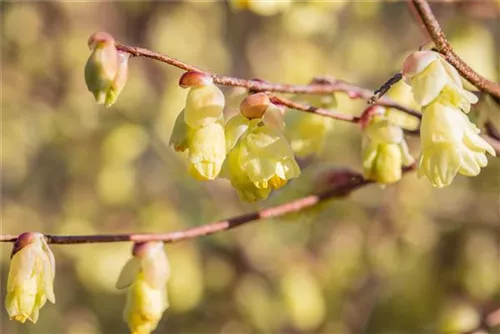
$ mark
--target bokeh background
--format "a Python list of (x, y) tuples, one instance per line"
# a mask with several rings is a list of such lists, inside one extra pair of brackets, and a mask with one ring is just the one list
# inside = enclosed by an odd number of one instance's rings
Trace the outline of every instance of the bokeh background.
[[(242, 204), (227, 181), (196, 182), (186, 174), (186, 158), (167, 146), (175, 118), (183, 107), (186, 91), (177, 86), (180, 70), (151, 60), (131, 58), (129, 80), (117, 103), (109, 109), (97, 105), (84, 85), (83, 70), (88, 55), (87, 40), (92, 33), (105, 29), (125, 44), (148, 47), (218, 73), (280, 82), (307, 83), (316, 75), (330, 75), (374, 89), (399, 69), (405, 56), (427, 41), (405, 2), (346, 2), (310, 1), (238, 11), (224, 2), (1, 2), (2, 33), (1, 96), (2, 117), (2, 186), (1, 231), (9, 235), (27, 231), (61, 234), (172, 231), (243, 213), (305, 195), (324, 168), (345, 167), (360, 171), (360, 131), (352, 124), (335, 123), (328, 135), (325, 150), (308, 160), (302, 177), (260, 204)], [(489, 165), (476, 178), (457, 177), (450, 187), (439, 190), (410, 173), (399, 183), (384, 189), (374, 185), (360, 190), (347, 198), (326, 203), (319, 208), (288, 217), (252, 224), (226, 233), (166, 246), (174, 274), (169, 284), (170, 305), (156, 333), (455, 333), (472, 328), (482, 313), (500, 306), (499, 224), (500, 159), (490, 158)], [(1, 333), (67, 333), (71, 334), (124, 333), (128, 330), (121, 317), (125, 295), (114, 287), (118, 273), (130, 254), (130, 243), (53, 246), (57, 264), (55, 287), (57, 304), (44, 306), (37, 325), (9, 322), (3, 303), (11, 245), (1, 244), (2, 291)], [(440, 2), (432, 5), (455, 50), (483, 75), (498, 81), (498, 51), (500, 43), (499, 2)], [(365, 101), (353, 101), (337, 93), (339, 111), (361, 114)], [(390, 94), (404, 103), (413, 104), (407, 90), (402, 85)], [(413, 154), (419, 154), (418, 138), (408, 138)]]

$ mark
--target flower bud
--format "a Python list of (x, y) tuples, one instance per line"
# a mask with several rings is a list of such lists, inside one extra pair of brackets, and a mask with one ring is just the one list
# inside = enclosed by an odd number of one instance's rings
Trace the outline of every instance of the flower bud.
[(105, 106), (109, 107), (115, 103), (119, 95), (123, 89), (126, 83), (128, 76), (128, 60), (131, 54), (124, 52), (118, 51), (118, 69), (106, 96)]
[(95, 99), (98, 104), (103, 104), (108, 107), (115, 103), (117, 98), (124, 86), (127, 79), (128, 71), (128, 63), (129, 53), (121, 52), (116, 49), (114, 37), (104, 32), (98, 32), (89, 38), (88, 44), (92, 52), (85, 66), (85, 80), (89, 91), (94, 95)]
[(5, 305), (10, 318), (22, 323), (29, 320), (36, 324), (39, 315), (39, 311), (48, 300), (55, 304), (55, 298), (53, 290), (53, 282), (55, 274), (55, 261), (42, 233), (22, 233), (18, 238), (14, 247), (12, 258), (7, 281), (7, 293)]
[(213, 79), (210, 75), (205, 73), (192, 71), (188, 71), (183, 74), (179, 80), (179, 84), (182, 88), (199, 87), (211, 85), (213, 84)]
[(269, 98), (266, 93), (257, 93), (250, 95), (243, 100), (240, 105), (240, 111), (242, 115), (249, 119), (262, 118), (262, 117), (271, 103)]
[(120, 289), (127, 288), (127, 299), (123, 315), (132, 333), (143, 334), (149, 334), (156, 328), (164, 312), (169, 307), (167, 292), (167, 284), (170, 274), (170, 268), (166, 254), (163, 249), (163, 242), (134, 243), (133, 252), (134, 257), (127, 262), (119, 276), (116, 286)]

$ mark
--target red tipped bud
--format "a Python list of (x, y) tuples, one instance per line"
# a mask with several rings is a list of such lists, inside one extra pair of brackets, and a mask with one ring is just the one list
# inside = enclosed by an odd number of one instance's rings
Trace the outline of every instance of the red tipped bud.
[(240, 106), (240, 111), (242, 115), (249, 119), (262, 118), (262, 117), (268, 108), (271, 102), (267, 94), (263, 93), (258, 93), (247, 96), (241, 103)]
[(95, 49), (96, 46), (102, 44), (110, 44), (114, 45), (115, 44), (115, 40), (109, 33), (105, 32), (97, 32), (90, 36), (88, 40), (88, 45), (91, 50)]
[(179, 85), (183, 88), (198, 87), (212, 85), (213, 81), (212, 77), (208, 74), (200, 72), (192, 71), (187, 71), (189, 72), (185, 72), (180, 78), (179, 81)]
[(15, 255), (18, 251), (32, 243), (34, 241), (40, 238), (44, 238), (43, 234), (36, 232), (25, 232), (21, 234), (20, 234), (17, 239), (14, 245), (12, 252), (11, 257)]

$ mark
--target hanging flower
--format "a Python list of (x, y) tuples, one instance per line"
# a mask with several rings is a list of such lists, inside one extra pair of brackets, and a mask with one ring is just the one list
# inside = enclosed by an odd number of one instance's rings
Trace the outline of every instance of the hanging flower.
[(88, 45), (92, 52), (85, 66), (85, 80), (89, 91), (94, 95), (95, 99), (98, 104), (104, 104), (107, 108), (114, 104), (125, 85), (128, 75), (128, 65), (129, 53), (118, 51), (115, 46), (115, 41), (113, 37), (105, 32), (99, 32), (89, 37)]
[(440, 102), (451, 105), (466, 112), (470, 112), (470, 105), (475, 103), (479, 100), (474, 94), (464, 89), (461, 78), (456, 69), (443, 59), (439, 53), (432, 51), (417, 51), (408, 56), (403, 65), (403, 75), (406, 83), (411, 86), (415, 101), (424, 107), (438, 98)]
[(135, 243), (133, 253), (134, 257), (127, 262), (119, 276), (116, 286), (120, 289), (127, 288), (127, 298), (123, 316), (133, 334), (149, 334), (156, 328), (164, 312), (169, 307), (167, 292), (167, 284), (170, 274), (170, 268), (166, 254), (163, 248), (163, 242), (148, 242), (146, 243)]
[(211, 77), (203, 73), (195, 72), (187, 72), (181, 77), (180, 82), (181, 87), (190, 88), (187, 98), (185, 108), (179, 115), (176, 120), (170, 141), (176, 151), (189, 151), (189, 173), (198, 180), (212, 180), (216, 178), (220, 171), (226, 155), (225, 138), (223, 122), (224, 96), (220, 89), (214, 85)]
[(18, 238), (15, 245), (7, 281), (7, 286), (5, 306), (10, 318), (19, 322), (24, 323), (27, 319), (36, 324), (39, 316), (39, 310), (43, 307), (47, 300), (55, 304), (55, 298), (53, 290), (53, 282), (55, 275), (55, 261), (52, 253), (47, 244), (43, 235), (39, 233), (22, 233)]
[(432, 51), (420, 51), (412, 54), (404, 61), (403, 72), (404, 79), (411, 87), (415, 99), (422, 107), (421, 139), (422, 151), (418, 164), (418, 175), (427, 177), (435, 187), (443, 187), (449, 185), (457, 173), (469, 176), (475, 176), (479, 174), (481, 168), (487, 166), (487, 160), (485, 152), (495, 155), (493, 148), (479, 136), (480, 131), (468, 118), (463, 112), (469, 112), (471, 103), (477, 103), (477, 97), (463, 88), (461, 79), (457, 71), (437, 53)]
[(376, 107), (378, 113), (371, 116), (369, 122), (363, 129), (363, 142), (362, 149), (363, 171), (364, 177), (382, 184), (389, 184), (394, 183), (400, 180), (402, 175), (402, 167), (411, 165), (415, 161), (410, 153), (401, 128), (390, 122), (385, 115), (385, 108), (380, 107)]
[(448, 105), (434, 103), (426, 107), (422, 121), (421, 130), (422, 153), (418, 163), (418, 175), (427, 177), (435, 187), (443, 187), (449, 185), (457, 173), (469, 176), (478, 176), (481, 168), (487, 166), (487, 160), (485, 152), (495, 155), (494, 149), (483, 139), (479, 136), (480, 130), (460, 111)]
[(222, 175), (230, 180), (242, 200), (253, 201), (267, 198), (271, 190), (281, 188), (291, 179), (300, 176), (300, 169), (296, 162), (291, 148), (284, 135), (280, 130), (282, 123), (279, 119), (279, 111), (269, 101), (264, 93), (251, 95), (242, 102), (241, 110), (242, 114), (237, 115), (230, 119), (226, 125), (226, 136), (228, 156), (223, 168)]

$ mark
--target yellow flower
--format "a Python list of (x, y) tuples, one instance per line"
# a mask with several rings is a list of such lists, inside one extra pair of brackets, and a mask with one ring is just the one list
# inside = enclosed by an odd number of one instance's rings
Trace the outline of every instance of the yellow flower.
[(218, 175), (226, 156), (225, 137), (223, 125), (219, 122), (215, 122), (190, 131), (192, 133), (188, 136), (189, 154), (189, 160), (190, 164), (189, 171), (192, 176), (200, 180), (214, 180)]
[(223, 167), (223, 176), (229, 179), (238, 192), (241, 200), (254, 201), (267, 198), (272, 189), (278, 189), (285, 185), (289, 179), (299, 177), (300, 169), (296, 162), (291, 148), (281, 131), (259, 118), (248, 120), (238, 114), (230, 120), (226, 126), (227, 147), (229, 151), (228, 157)]
[(418, 165), (418, 175), (427, 177), (435, 187), (443, 187), (449, 185), (457, 173), (469, 176), (475, 176), (479, 174), (481, 168), (487, 166), (487, 160), (485, 152), (495, 155), (494, 149), (483, 139), (479, 135), (479, 129), (459, 110), (450, 106), (437, 103), (433, 103), (424, 108), (421, 130), (422, 152)]
[(7, 281), (7, 293), (5, 305), (10, 318), (19, 322), (24, 323), (27, 319), (36, 324), (39, 314), (39, 309), (43, 307), (47, 300), (55, 304), (55, 298), (53, 290), (53, 282), (55, 274), (55, 260), (42, 234), (38, 233), (24, 233), (19, 236), (11, 263)]
[(176, 151), (182, 151), (189, 150), (189, 174), (199, 180), (212, 180), (216, 178), (220, 171), (226, 155), (225, 139), (223, 111), (225, 102), (223, 93), (213, 84), (213, 80), (208, 74), (199, 72), (187, 72), (180, 78), (180, 83), (181, 87), (190, 88), (187, 98), (185, 109), (181, 112), (177, 118), (171, 135), (170, 142)]
[(406, 83), (410, 85), (416, 102), (423, 106), (425, 106), (437, 99), (437, 102), (449, 104), (466, 112), (470, 111), (470, 105), (478, 101), (477, 97), (463, 88), (462, 80), (455, 68), (446, 62), (439, 53), (432, 51), (418, 51), (407, 57), (403, 66), (403, 75)]
[(403, 166), (411, 165), (414, 161), (413, 157), (409, 153), (408, 147), (404, 138), (402, 129), (388, 121), (385, 116), (379, 115), (375, 115), (364, 129), (364, 135), (362, 149), (363, 171), (364, 177), (375, 181), (382, 184), (389, 184), (397, 182), (401, 179), (402, 172), (401, 170)]
[(85, 80), (89, 91), (94, 95), (95, 99), (98, 104), (104, 104), (107, 108), (115, 103), (126, 82), (128, 74), (128, 62), (129, 54), (127, 53), (118, 51), (115, 46), (115, 41), (113, 37), (107, 33), (103, 32), (98, 32), (90, 37), (88, 43), (92, 52), (85, 66)]
[(116, 286), (120, 289), (127, 288), (127, 298), (123, 316), (133, 334), (149, 334), (156, 328), (164, 312), (169, 307), (167, 292), (167, 284), (170, 274), (170, 269), (167, 257), (164, 251), (162, 242), (149, 242), (147, 243), (136, 243), (134, 246), (134, 257), (127, 262), (119, 276)]

